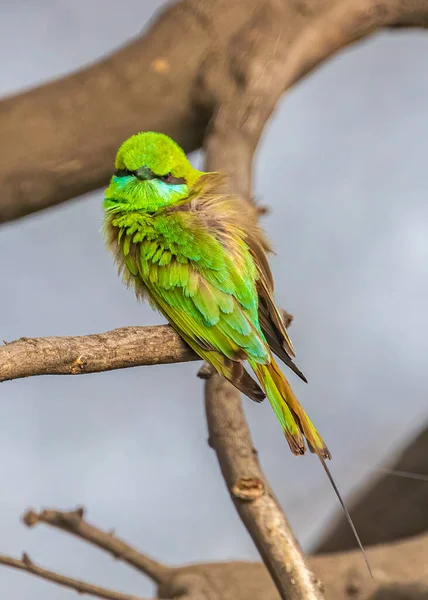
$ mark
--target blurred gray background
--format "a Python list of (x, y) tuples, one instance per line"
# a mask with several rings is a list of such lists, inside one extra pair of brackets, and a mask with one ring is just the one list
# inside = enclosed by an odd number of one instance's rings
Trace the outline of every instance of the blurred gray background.
[[(428, 71), (426, 67), (428, 35), (415, 31), (381, 35), (339, 55), (286, 95), (266, 131), (255, 162), (256, 194), (273, 208), (264, 223), (278, 251), (272, 262), (277, 286), (277, 301), (296, 317), (291, 331), (300, 365), (310, 379), (308, 387), (291, 378), (299, 397), (333, 451), (332, 471), (346, 496), (422, 426), (427, 419), (428, 289), (428, 168)], [(116, 533), (153, 555), (173, 564), (195, 561), (257, 558), (256, 552), (227, 495), (214, 454), (207, 446), (201, 382), (195, 377), (197, 364), (133, 369), (79, 377), (44, 377), (5, 383), (0, 389), (0, 552), (18, 555), (25, 549), (35, 561), (74, 576), (131, 593), (152, 594), (152, 586), (133, 571), (85, 545), (41, 526), (31, 531), (21, 525), (18, 518), (26, 507), (54, 506), (65, 509), (84, 503), (91, 521)], [(88, 334), (130, 324), (155, 324), (163, 321), (146, 306), (139, 305), (118, 279), (100, 234), (102, 191), (63, 206), (0, 228), (0, 264), (2, 279), (0, 339), (10, 340), (23, 336)], [(1, 2), (0, 12), (1, 94), (9, 94), (68, 72), (105, 54), (138, 33), (162, 2), (129, 0), (109, 2), (61, 0)], [(269, 406), (244, 402), (261, 461), (303, 545), (308, 548), (339, 506), (318, 463), (311, 455), (299, 460), (291, 456)], [(0, 597), (71, 600), (76, 594), (6, 568), (0, 568)]]

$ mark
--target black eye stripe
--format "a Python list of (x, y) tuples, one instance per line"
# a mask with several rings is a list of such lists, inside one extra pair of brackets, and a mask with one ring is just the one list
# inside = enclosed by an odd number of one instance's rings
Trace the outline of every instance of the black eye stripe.
[(186, 183), (185, 178), (178, 178), (173, 176), (169, 173), (164, 175), (158, 175), (154, 173), (149, 169), (145, 169), (146, 173), (144, 177), (140, 176), (139, 175), (138, 171), (133, 171), (126, 169), (119, 169), (115, 170), (114, 175), (118, 177), (134, 176), (140, 179), (146, 180), (155, 178), (166, 182), (171, 185), (181, 185)]
[(134, 175), (134, 172), (130, 171), (127, 169), (117, 169), (114, 173), (115, 176), (118, 177), (130, 176)]

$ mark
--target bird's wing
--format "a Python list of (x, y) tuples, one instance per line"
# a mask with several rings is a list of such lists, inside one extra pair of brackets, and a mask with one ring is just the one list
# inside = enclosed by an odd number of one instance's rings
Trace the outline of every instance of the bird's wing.
[[(152, 301), (170, 323), (197, 354), (211, 364), (240, 390), (254, 400), (261, 401), (266, 395), (244, 368), (242, 362), (248, 355), (257, 362), (267, 362), (269, 358), (269, 351), (263, 338), (251, 318), (252, 305), (257, 306), (257, 295), (254, 281), (249, 278), (245, 281), (243, 276), (229, 258), (225, 254), (221, 260), (222, 267), (211, 268), (199, 265), (197, 260), (191, 261), (184, 259), (159, 246), (157, 251), (152, 255), (152, 244), (149, 253), (145, 250), (146, 244), (141, 244), (140, 249), (140, 259), (137, 266)], [(133, 260), (129, 253), (128, 262)], [(247, 259), (252, 262), (250, 254)]]
[(295, 355), (292, 343), (284, 324), (283, 318), (273, 299), (273, 293), (274, 285), (272, 275), (265, 251), (267, 248), (259, 231), (255, 230), (248, 238), (247, 242), (251, 252), (258, 274), (258, 278), (256, 284), (259, 302), (258, 307), (258, 314), (260, 326), (272, 351), (291, 369), (304, 381), (307, 381), (305, 376), (298, 368), (293, 361)]

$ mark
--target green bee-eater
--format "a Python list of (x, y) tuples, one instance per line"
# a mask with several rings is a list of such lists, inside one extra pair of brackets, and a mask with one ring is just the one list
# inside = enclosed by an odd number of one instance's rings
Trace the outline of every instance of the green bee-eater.
[[(304, 379), (293, 362), (294, 352), (281, 315), (273, 300), (273, 281), (266, 254), (270, 248), (267, 239), (243, 202), (225, 191), (225, 177), (217, 173), (204, 173), (193, 168), (182, 149), (165, 134), (145, 132), (133, 136), (124, 142), (117, 153), (115, 164), (116, 170), (105, 193), (105, 229), (108, 245), (116, 259), (127, 284), (133, 286), (138, 296), (148, 298), (153, 307), (159, 310), (194, 351), (247, 396), (259, 402), (267, 396), (280, 423), (293, 454), (305, 453), (305, 437), (310, 449), (323, 458), (331, 458), (326, 445), (301, 406), (273, 357), (273, 352)], [(258, 380), (259, 384), (245, 370), (243, 361), (248, 361)]]
[[(226, 191), (226, 177), (218, 173), (202, 172), (193, 168), (182, 149), (165, 134), (144, 131), (131, 137), (119, 148), (115, 163), (116, 170), (105, 193), (104, 206), (105, 211), (104, 228), (107, 244), (114, 256), (126, 283), (133, 287), (138, 297), (147, 298), (153, 307), (159, 310), (191, 348), (237, 388), (253, 400), (260, 402), (267, 396), (281, 425), (292, 452), (297, 455), (304, 454), (306, 440), (310, 450), (318, 455), (338, 497), (362, 551), (364, 551), (357, 533), (325, 462), (332, 455), (297, 399), (274, 359), (273, 352), (306, 382), (306, 379), (293, 362), (294, 352), (281, 315), (273, 299), (274, 284), (267, 258), (270, 247), (266, 237), (246, 204)], [(247, 360), (257, 378), (258, 384), (243, 367)]]

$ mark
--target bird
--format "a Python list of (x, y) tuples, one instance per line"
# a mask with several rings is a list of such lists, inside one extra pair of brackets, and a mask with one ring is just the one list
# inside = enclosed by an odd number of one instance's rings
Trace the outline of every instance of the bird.
[[(274, 355), (306, 383), (307, 379), (295, 363), (295, 352), (280, 310), (274, 302), (274, 282), (268, 259), (272, 246), (259, 224), (256, 211), (244, 200), (229, 191), (230, 180), (224, 173), (200, 171), (194, 168), (181, 147), (165, 133), (146, 131), (131, 136), (120, 145), (115, 158), (115, 169), (104, 195), (104, 212), (103, 231), (107, 247), (112, 253), (124, 283), (133, 289), (138, 299), (147, 299), (154, 310), (158, 310), (187, 344), (204, 360), (241, 392), (257, 403), (267, 398), (280, 424), (291, 451), (295, 455), (304, 455), (307, 448), (318, 456), (338, 498), (362, 552), (370, 573), (370, 566), (352, 520), (326, 463), (332, 457), (328, 447), (299, 402), (288, 381), (276, 362)], [(248, 372), (244, 363), (248, 363), (255, 377)]]
[[(140, 132), (126, 140), (119, 148), (115, 162), (115, 170), (104, 198), (104, 230), (108, 247), (115, 257), (121, 275), (127, 285), (133, 287), (138, 297), (148, 299), (153, 308), (157, 309), (192, 349), (233, 385), (254, 401), (260, 402), (267, 396), (293, 454), (303, 455), (307, 447), (324, 459), (332, 458), (328, 448), (297, 399), (290, 385), (274, 358), (274, 353), (302, 379), (307, 379), (294, 363), (294, 350), (280, 311), (273, 299), (274, 283), (267, 256), (272, 247), (253, 214), (238, 197), (227, 192), (227, 177), (222, 173), (200, 171), (194, 168), (180, 146), (165, 134), (154, 132)], [(255, 379), (245, 370), (246, 361), (254, 373)]]

